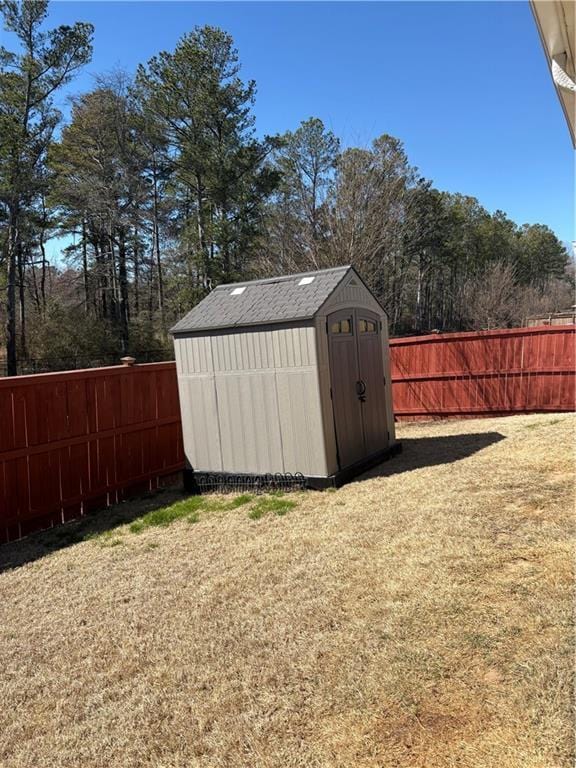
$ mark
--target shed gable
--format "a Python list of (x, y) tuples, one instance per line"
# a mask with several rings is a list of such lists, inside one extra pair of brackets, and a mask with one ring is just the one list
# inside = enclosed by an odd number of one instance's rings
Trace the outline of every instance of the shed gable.
[(320, 309), (318, 314), (323, 317), (339, 309), (351, 306), (367, 309), (379, 315), (385, 314), (385, 311), (355, 270), (351, 267), (348, 273), (326, 300)]

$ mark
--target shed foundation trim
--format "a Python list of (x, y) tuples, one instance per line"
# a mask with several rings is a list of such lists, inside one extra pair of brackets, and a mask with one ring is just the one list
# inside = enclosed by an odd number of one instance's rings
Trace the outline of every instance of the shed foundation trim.
[(298, 472), (285, 474), (276, 473), (260, 474), (237, 472), (217, 472), (188, 469), (184, 470), (184, 484), (185, 490), (192, 494), (198, 495), (204, 492), (246, 490), (252, 488), (257, 491), (280, 488), (299, 490), (297, 489), (324, 490), (330, 488), (338, 488), (350, 482), (356, 477), (386, 461), (402, 451), (402, 444), (398, 442), (393, 445), (329, 476), (304, 475)]

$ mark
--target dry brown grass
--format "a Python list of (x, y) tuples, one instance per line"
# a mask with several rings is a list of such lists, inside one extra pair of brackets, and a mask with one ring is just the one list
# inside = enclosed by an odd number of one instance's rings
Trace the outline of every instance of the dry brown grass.
[[(571, 706), (572, 675), (573, 415), (548, 415), (400, 426), (404, 454), (336, 493), (293, 495), (299, 506), (280, 518), (272, 513), (251, 521), (245, 508), (203, 513), (195, 525), (183, 521), (133, 534), (126, 525), (109, 536), (81, 542), (38, 559), (43, 539), (0, 549), (0, 558), (31, 561), (0, 574), (0, 764), (6, 768), (98, 767), (211, 768), (227, 766), (333, 768), (554, 768), (573, 765)], [(168, 490), (160, 498), (123, 506), (126, 517), (176, 497)]]

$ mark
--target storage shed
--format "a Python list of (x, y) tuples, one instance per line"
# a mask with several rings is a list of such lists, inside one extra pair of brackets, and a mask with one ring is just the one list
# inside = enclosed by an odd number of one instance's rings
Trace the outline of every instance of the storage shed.
[(288, 474), (304, 477), (306, 486), (319, 488), (337, 486), (399, 449), (395, 436), (391, 391), (387, 315), (353, 267), (346, 266), (307, 273), (218, 286), (171, 329), (174, 339), (186, 461), (185, 481), (189, 490), (197, 489), (199, 479), (245, 475), (257, 477)]

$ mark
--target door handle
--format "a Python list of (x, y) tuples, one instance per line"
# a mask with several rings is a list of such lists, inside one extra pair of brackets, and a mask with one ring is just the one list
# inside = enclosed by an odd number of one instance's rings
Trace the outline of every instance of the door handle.
[(356, 383), (356, 392), (359, 398), (363, 398), (365, 394), (366, 390), (366, 385), (364, 381), (359, 379)]

